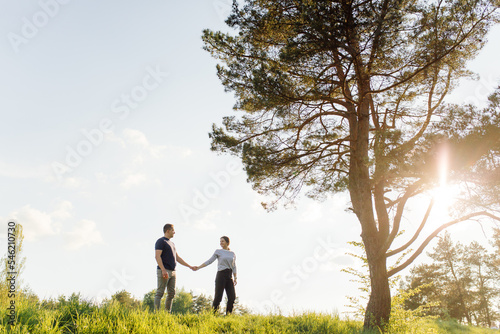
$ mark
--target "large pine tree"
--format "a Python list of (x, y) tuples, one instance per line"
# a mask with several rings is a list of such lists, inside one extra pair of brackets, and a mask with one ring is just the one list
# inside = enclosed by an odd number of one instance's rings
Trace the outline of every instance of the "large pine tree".
[[(321, 199), (328, 193), (349, 190), (353, 210), (360, 223), (370, 272), (371, 292), (365, 316), (365, 327), (381, 326), (388, 321), (390, 313), (390, 294), (388, 278), (409, 264), (422, 250), (428, 240), (402, 266), (388, 270), (387, 258), (405, 250), (414, 242), (420, 230), (403, 246), (395, 250), (389, 250), (398, 233), (409, 200), (438, 184), (436, 163), (439, 144), (449, 137), (456, 136), (453, 148), (464, 149), (464, 131), (449, 131), (434, 125), (448, 110), (441, 107), (443, 100), (460, 78), (470, 74), (465, 69), (466, 62), (474, 57), (486, 41), (485, 36), (490, 26), (498, 20), (498, 1), (476, 0), (467, 1), (379, 0), (321, 1), (315, 0), (247, 0), (242, 8), (234, 4), (232, 13), (226, 22), (236, 33), (205, 31), (203, 37), (206, 49), (219, 60), (218, 75), (226, 89), (234, 93), (237, 101), (235, 108), (241, 116), (224, 117), (223, 127), (214, 126), (211, 136), (213, 150), (232, 153), (242, 158), (250, 182), (258, 192), (275, 195), (276, 200), (266, 205), (269, 210), (274, 209), (278, 203), (289, 204), (304, 188), (311, 197)], [(459, 171), (476, 172), (479, 168), (490, 171), (492, 164), (498, 162), (498, 151), (491, 150), (491, 139), (464, 164), (452, 166)], [(485, 209), (478, 211), (469, 211), (449, 224), (479, 216), (495, 217)], [(432, 205), (432, 200), (421, 224), (425, 224)], [(486, 135), (478, 131), (478, 139)]]

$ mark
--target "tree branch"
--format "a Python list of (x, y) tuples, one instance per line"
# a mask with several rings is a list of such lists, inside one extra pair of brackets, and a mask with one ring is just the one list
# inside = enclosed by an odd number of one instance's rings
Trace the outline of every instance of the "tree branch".
[[(415, 195), (415, 191), (418, 189), (422, 182), (417, 182), (412, 184), (404, 195), (399, 202), (397, 207), (396, 214), (394, 218), (393, 227), (391, 233), (387, 239), (385, 245), (382, 249), (382, 252), (386, 252), (399, 232), (399, 229), (401, 220), (407, 200), (411, 197)], [(385, 256), (390, 256), (389, 254)]]
[[(419, 227), (412, 238), (406, 244), (399, 248), (395, 250), (389, 252), (385, 255), (388, 257), (392, 256), (408, 248), (418, 237), (420, 233), (424, 227), (426, 223), (431, 211), (434, 204), (434, 199), (432, 199), (430, 203), (422, 221)], [(392, 239), (391, 242), (392, 244)]]
[(414, 261), (422, 252), (429, 243), (434, 238), (444, 229), (460, 222), (465, 221), (474, 217), (481, 216), (486, 216), (498, 221), (500, 221), (500, 217), (498, 217), (490, 213), (485, 211), (472, 213), (442, 225), (438, 228), (431, 234), (427, 238), (409, 259), (398, 267), (394, 268), (388, 272), (388, 277), (390, 277), (404, 269)]
[(479, 19), (477, 21), (468, 31), (464, 32), (463, 36), (456, 41), (449, 49), (445, 51), (440, 55), (434, 58), (434, 60), (427, 63), (415, 71), (407, 77), (402, 79), (387, 87), (380, 89), (371, 91), (366, 93), (378, 94), (392, 89), (411, 80), (418, 75), (426, 70), (430, 67), (439, 62), (452, 53), (455, 49), (459, 48), (466, 39), (472, 35), (477, 26), (489, 17), (496, 10), (494, 10), (484, 15)]

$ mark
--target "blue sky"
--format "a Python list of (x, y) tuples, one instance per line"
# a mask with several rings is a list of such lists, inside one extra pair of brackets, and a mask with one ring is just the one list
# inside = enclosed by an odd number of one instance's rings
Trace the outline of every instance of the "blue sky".
[[(27, 259), (23, 280), (42, 299), (80, 291), (84, 297), (100, 300), (124, 288), (138, 298), (156, 287), (154, 243), (162, 234), (162, 225), (174, 222), (177, 232), (174, 239), (180, 255), (191, 265), (200, 265), (213, 254), (222, 235), (230, 236), (239, 269), (239, 283), (236, 290), (241, 302), (259, 312), (272, 309), (287, 312), (309, 310), (324, 312), (345, 311), (346, 295), (357, 295), (357, 287), (341, 269), (358, 265), (346, 252), (354, 251), (346, 242), (359, 239), (360, 229), (355, 217), (344, 211), (349, 198), (341, 193), (320, 204), (302, 197), (294, 209), (266, 213), (259, 204), (263, 199), (250, 188), (237, 158), (210, 153), (209, 132), (212, 124), (231, 114), (234, 101), (231, 93), (225, 93), (215, 74), (215, 61), (202, 48), (201, 33), (203, 29), (226, 30), (224, 19), (230, 8), (230, 0), (180, 1), (105, 1), (48, 0), (16, 2), (1, 0), (0, 23), (0, 110), (2, 120), (0, 124), (0, 241), (4, 245), (8, 220), (15, 219), (25, 230), (24, 255)], [(490, 41), (470, 68), (481, 75), (481, 80), (464, 82), (448, 100), (456, 102), (481, 102), (500, 79), (500, 66), (497, 60), (500, 30), (496, 27), (490, 37)], [(212, 265), (195, 273), (180, 265), (178, 286), (199, 293), (212, 294), (216, 267)], [(476, 225), (463, 225), (451, 231), (459, 238), (474, 237), (486, 242)]]

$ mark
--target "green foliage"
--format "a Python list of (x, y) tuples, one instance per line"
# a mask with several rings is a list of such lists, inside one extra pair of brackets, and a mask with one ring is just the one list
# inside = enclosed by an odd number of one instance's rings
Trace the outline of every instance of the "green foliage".
[(206, 312), (210, 312), (212, 309), (212, 298), (204, 295), (205, 294), (199, 294), (201, 295), (193, 296), (192, 313), (196, 313), (197, 314)]
[(493, 258), (493, 263), (497, 269), (495, 272), (497, 278), (500, 279), (500, 228), (494, 228), (494, 233), (492, 242), (491, 242), (495, 250)]
[[(183, 289), (176, 289), (176, 293), (173, 300), (172, 305), (171, 312), (176, 314), (197, 313), (201, 313), (204, 309), (203, 307), (197, 304), (195, 306), (195, 302), (200, 296), (194, 296), (191, 292), (187, 292)], [(152, 311), (154, 310), (154, 302), (156, 291), (156, 289), (154, 289), (145, 294), (142, 302), (142, 306), (147, 310)], [(166, 299), (166, 293), (165, 293), (160, 303), (164, 306)]]
[(0, 293), (5, 294), (10, 288), (6, 283), (6, 279), (11, 276), (7, 273), (14, 271), (9, 268), (14, 265), (16, 274), (15, 277), (15, 283), (16, 291), (20, 291), (22, 288), (22, 273), (24, 269), (26, 258), (22, 256), (23, 245), (24, 237), (22, 224), (16, 224), (13, 232), (12, 233), (9, 227), (8, 236), (15, 238), (15, 242), (13, 244), (14, 248), (9, 248), (9, 251), (14, 253), (10, 254), (6, 253), (0, 260)]
[(183, 314), (190, 313), (193, 309), (193, 298), (192, 294), (181, 289), (177, 291), (173, 301), (172, 303), (172, 307), (171, 312), (174, 314)]
[[(212, 305), (213, 297), (202, 294), (196, 296), (192, 291), (188, 292), (183, 289), (177, 289), (172, 305), (171, 312), (175, 314), (186, 314), (191, 313), (200, 314), (206, 312), (212, 312)], [(142, 307), (147, 310), (152, 311), (154, 310), (154, 301), (156, 290), (155, 288), (144, 295), (144, 298), (142, 302)], [(250, 314), (250, 310), (239, 303), (238, 297), (235, 301), (233, 309), (233, 314), (239, 315)], [(166, 299), (166, 295), (164, 295), (160, 305), (164, 305)], [(218, 310), (222, 315), (223, 311), (222, 307)], [(227, 296), (226, 300), (223, 304), (227, 304)]]
[(140, 301), (135, 299), (130, 293), (125, 290), (120, 290), (122, 291), (117, 292), (111, 297), (111, 301), (117, 302), (126, 308), (132, 309), (140, 307), (141, 303)]
[[(277, 334), (286, 333), (323, 334), (327, 333), (352, 334), (378, 334), (378, 331), (364, 331), (360, 322), (348, 320), (342, 320), (336, 315), (308, 313), (290, 316), (274, 315), (246, 315), (240, 316), (234, 315), (222, 317), (208, 312), (197, 314), (190, 313), (182, 314), (169, 314), (165, 312), (150, 312), (144, 309), (131, 309), (117, 302), (105, 303), (99, 306), (93, 305), (82, 299), (79, 294), (74, 294), (68, 298), (60, 297), (56, 308), (47, 308), (32, 300), (26, 299), (18, 305), (19, 317), (17, 324), (11, 327), (7, 325), (3, 313), (0, 317), (0, 334), (101, 334), (106, 333), (113, 334), (180, 333), (202, 333), (206, 334), (215, 333), (260, 333), (265, 334), (272, 333)], [(484, 334), (496, 332), (483, 329), (463, 326), (455, 322), (439, 322), (406, 317), (405, 327), (402, 322), (394, 333), (471, 333)]]
[(445, 114), (441, 121), (433, 126), (437, 131), (445, 134), (447, 138), (447, 144), (451, 154), (449, 164), (453, 173), (450, 177), (466, 185), (462, 190), (455, 208), (459, 214), (473, 209), (484, 210), (497, 206), (500, 202), (500, 173), (498, 167), (499, 163), (500, 145), (500, 105), (499, 101), (500, 86), (490, 95), (487, 107), (482, 109), (470, 105), (466, 106), (459, 106), (453, 105), (445, 107)]
[(370, 291), (370, 280), (368, 272), (368, 262), (366, 258), (366, 254), (363, 243), (352, 241), (347, 243), (353, 246), (358, 247), (362, 250), (362, 255), (353, 253), (348, 253), (346, 254), (352, 256), (357, 259), (362, 261), (362, 269), (358, 270), (352, 267), (344, 268), (340, 271), (350, 274), (355, 277), (350, 280), (350, 281), (358, 284), (358, 290), (362, 293), (360, 297), (347, 296), (349, 303), (347, 306), (353, 310), (349, 313), (358, 319), (364, 316), (367, 302)]
[(391, 315), (389, 323), (384, 330), (389, 333), (419, 333), (423, 324), (437, 317), (430, 316), (428, 310), (436, 305), (431, 303), (424, 305), (422, 305), (415, 309), (409, 309), (405, 308), (405, 304), (408, 299), (414, 295), (420, 293), (420, 288), (406, 291), (399, 290), (397, 294), (392, 297), (391, 306)]
[[(350, 267), (344, 268), (340, 270), (355, 277), (350, 280), (350, 281), (358, 284), (358, 290), (362, 293), (359, 297), (347, 296), (349, 302), (346, 306), (353, 310), (349, 314), (353, 315), (357, 320), (364, 316), (366, 310), (366, 306), (370, 293), (370, 279), (368, 267), (368, 262), (364, 245), (364, 243), (352, 241), (347, 244), (357, 247), (361, 250), (361, 254), (351, 253), (345, 254), (351, 256), (361, 261), (362, 265), (360, 270)], [(400, 278), (397, 276), (389, 278), (389, 284), (391, 288), (395, 288)], [(391, 304), (399, 305), (399, 299), (403, 297), (403, 295), (399, 295), (392, 298)], [(394, 265), (397, 266), (402, 259), (401, 256)], [(404, 295), (404, 300), (408, 299), (408, 295)]]
[(152, 312), (154, 309), (154, 301), (155, 297), (156, 289), (153, 289), (145, 294), (142, 302), (142, 306), (143, 308)]
[[(427, 306), (427, 313), (438, 316), (445, 321), (451, 318), (464, 322), (490, 327), (499, 314), (498, 304), (500, 293), (500, 279), (496, 262), (497, 256), (493, 253), (488, 253), (486, 249), (476, 242), (472, 242), (468, 247), (458, 243), (453, 243), (449, 234), (445, 234), (439, 241), (432, 251), (427, 254), (435, 261), (431, 264), (422, 264), (412, 269), (403, 286), (404, 290), (409, 292), (418, 287), (418, 293), (411, 294), (405, 302), (405, 309), (412, 310)], [(499, 241), (497, 235), (493, 240), (492, 245)]]
[[(75, 331), (75, 320), (80, 316), (88, 314), (92, 314), (99, 308), (91, 302), (85, 300), (78, 294), (73, 293), (69, 298), (63, 296), (59, 297), (57, 301), (41, 302), (31, 294), (21, 294), (16, 300), (16, 315), (15, 326), (10, 326), (7, 314), (1, 314), (0, 323), (0, 328), (4, 328), (11, 333), (66, 333)], [(0, 298), (0, 304), (5, 305), (8, 299), (3, 294)]]
[(73, 293), (72, 295), (68, 297), (60, 296), (58, 300), (58, 319), (62, 326), (70, 330), (75, 330), (75, 321), (77, 317), (82, 316), (88, 314), (93, 314), (97, 310), (97, 306), (92, 302), (88, 300), (83, 299), (80, 294)]
[[(238, 315), (248, 315), (252, 313), (251, 310), (244, 306), (240, 304), (238, 296), (235, 300), (233, 307), (233, 314)], [(226, 304), (227, 302), (227, 296), (226, 298)]]
[[(218, 75), (226, 90), (234, 92), (236, 99), (235, 109), (244, 113), (241, 117), (230, 116), (223, 118), (223, 127), (214, 126), (211, 134), (213, 150), (232, 153), (241, 157), (250, 181), (258, 191), (278, 195), (284, 203), (293, 200), (303, 184), (309, 186), (309, 195), (316, 198), (325, 193), (347, 190), (352, 155), (353, 135), (361, 130), (354, 118), (364, 113), (371, 118), (370, 130), (373, 134), (370, 149), (362, 159), (378, 167), (377, 173), (390, 176), (390, 187), (399, 187), (410, 169), (415, 173), (413, 154), (415, 147), (426, 144), (424, 135), (432, 115), (441, 116), (439, 105), (460, 77), (471, 75), (465, 69), (466, 61), (473, 58), (485, 43), (484, 36), (492, 24), (498, 21), (495, 2), (482, 0), (429, 3), (425, 1), (393, 1), (353, 2), (280, 0), (276, 1), (246, 0), (242, 6), (235, 5), (226, 23), (237, 31), (233, 34), (205, 30), (203, 36), (206, 50), (221, 62), (217, 65)], [(456, 124), (444, 122), (452, 127)]]

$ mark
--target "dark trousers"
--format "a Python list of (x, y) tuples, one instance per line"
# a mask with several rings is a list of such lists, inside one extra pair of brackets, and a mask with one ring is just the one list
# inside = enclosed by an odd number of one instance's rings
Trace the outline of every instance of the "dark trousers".
[(217, 272), (215, 283), (215, 293), (214, 297), (213, 306), (214, 312), (217, 312), (223, 295), (224, 289), (226, 292), (227, 299), (226, 314), (232, 313), (235, 299), (236, 298), (234, 284), (232, 278), (232, 269), (225, 269)]

